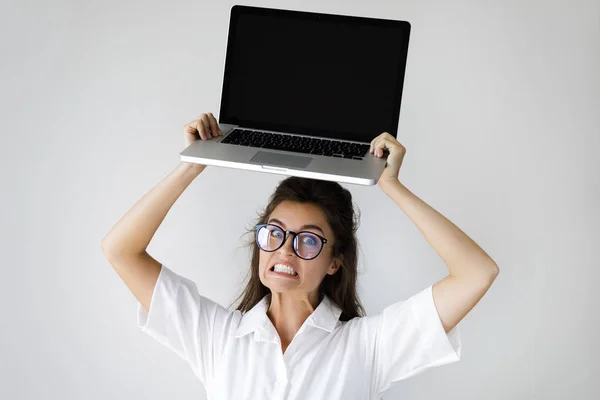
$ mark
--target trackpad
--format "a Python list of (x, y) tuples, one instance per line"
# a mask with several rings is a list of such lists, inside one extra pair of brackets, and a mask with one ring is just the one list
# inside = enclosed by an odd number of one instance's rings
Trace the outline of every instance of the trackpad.
[(261, 164), (264, 164), (276, 166), (282, 166), (292, 168), (306, 168), (314, 158), (268, 152), (262, 151), (258, 151), (250, 160), (250, 162)]

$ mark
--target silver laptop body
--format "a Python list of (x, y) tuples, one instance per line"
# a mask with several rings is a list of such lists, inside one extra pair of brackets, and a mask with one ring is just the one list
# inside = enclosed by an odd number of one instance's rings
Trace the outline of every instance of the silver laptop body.
[(231, 12), (221, 105), (218, 121), (224, 135), (208, 140), (197, 140), (180, 153), (181, 160), (186, 162), (364, 185), (375, 185), (385, 166), (386, 157), (379, 158), (369, 153), (370, 141), (383, 132), (388, 132), (396, 137), (410, 30), (409, 22), (234, 5)]

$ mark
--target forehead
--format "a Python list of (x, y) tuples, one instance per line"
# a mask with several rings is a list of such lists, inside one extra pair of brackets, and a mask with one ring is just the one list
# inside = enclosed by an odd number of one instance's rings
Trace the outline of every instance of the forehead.
[(330, 233), (330, 228), (327, 222), (326, 216), (319, 206), (311, 203), (300, 203), (289, 201), (283, 201), (275, 208), (269, 217), (268, 220), (275, 218), (283, 222), (287, 229), (295, 229), (306, 224), (312, 224), (320, 226), (326, 233)]

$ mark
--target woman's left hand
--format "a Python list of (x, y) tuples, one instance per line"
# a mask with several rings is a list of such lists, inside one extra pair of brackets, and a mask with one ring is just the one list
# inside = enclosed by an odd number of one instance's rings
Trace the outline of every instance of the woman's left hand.
[(396, 140), (397, 139), (387, 132), (384, 132), (372, 140), (371, 144), (370, 153), (371, 153), (378, 157), (383, 157), (384, 152), (389, 152), (385, 168), (377, 183), (384, 190), (387, 185), (399, 182), (399, 171), (403, 161), (404, 156), (406, 152), (406, 148)]

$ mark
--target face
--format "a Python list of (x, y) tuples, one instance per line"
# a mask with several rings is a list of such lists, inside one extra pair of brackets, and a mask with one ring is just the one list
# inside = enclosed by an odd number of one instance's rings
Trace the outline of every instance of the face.
[[(285, 292), (296, 295), (311, 295), (317, 292), (320, 284), (326, 274), (334, 274), (339, 267), (340, 260), (332, 258), (332, 244), (336, 242), (332, 230), (327, 222), (325, 215), (319, 207), (313, 204), (302, 204), (289, 201), (285, 201), (280, 203), (270, 215), (267, 223), (278, 225), (284, 230), (290, 230), (295, 232), (306, 231), (325, 237), (328, 241), (323, 247), (322, 251), (315, 259), (305, 260), (296, 255), (293, 249), (293, 237), (289, 234), (282, 246), (276, 250), (268, 253), (259, 248), (259, 274), (261, 282), (273, 292)], [(290, 264), (298, 275), (292, 276), (282, 272), (277, 272), (272, 270), (275, 264), (280, 262)]]

